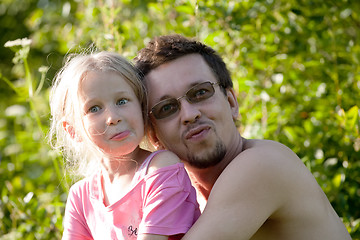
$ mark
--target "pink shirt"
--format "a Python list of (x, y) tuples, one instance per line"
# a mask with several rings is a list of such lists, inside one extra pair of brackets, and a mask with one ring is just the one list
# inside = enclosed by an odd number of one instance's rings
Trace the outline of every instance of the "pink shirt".
[(108, 206), (104, 206), (104, 196), (101, 183), (101, 174), (97, 174), (91, 177), (82, 180), (78, 182), (71, 187), (67, 201), (63, 225), (64, 225), (63, 239), (137, 239), (137, 235), (145, 233), (164, 235), (173, 235), (186, 233), (200, 215), (199, 206), (196, 200), (196, 193), (184, 168), (183, 162), (159, 169), (149, 174), (146, 174), (150, 161), (157, 152), (154, 152), (146, 159), (134, 177), (131, 190), (123, 197), (113, 204)]

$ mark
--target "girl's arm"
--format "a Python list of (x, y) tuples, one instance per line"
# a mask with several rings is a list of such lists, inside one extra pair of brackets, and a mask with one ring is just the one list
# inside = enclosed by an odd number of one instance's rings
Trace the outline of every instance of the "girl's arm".
[(70, 190), (67, 201), (66, 205), (65, 214), (63, 222), (64, 229), (62, 237), (62, 240), (91, 240), (93, 239), (91, 235), (90, 231), (86, 223), (86, 220), (83, 213), (81, 205), (82, 200), (78, 196), (76, 192), (80, 189), (73, 187)]

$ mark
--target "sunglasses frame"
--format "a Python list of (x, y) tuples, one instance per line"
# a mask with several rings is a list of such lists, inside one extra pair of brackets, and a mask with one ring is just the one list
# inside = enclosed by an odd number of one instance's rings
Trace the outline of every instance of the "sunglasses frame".
[[(215, 82), (206, 81), (208, 82), (203, 82), (196, 85), (187, 90), (185, 94), (184, 95), (177, 98), (170, 98), (162, 100), (157, 103), (152, 107), (150, 112), (148, 113), (153, 115), (155, 119), (160, 120), (158, 119), (163, 119), (171, 116), (177, 112), (181, 109), (181, 106), (180, 99), (185, 98), (190, 103), (197, 103), (205, 100), (208, 99), (214, 95), (215, 91), (214, 85), (219, 85), (219, 82)], [(205, 98), (198, 101), (193, 101), (191, 97), (190, 99), (188, 95), (195, 87), (195, 89), (200, 86), (203, 85), (207, 85), (205, 84), (210, 84), (211, 87), (213, 91), (212, 91), (211, 95)], [(172, 112), (170, 115), (162, 116), (162, 117), (157, 115), (154, 110), (156, 110), (155, 108), (161, 103), (167, 101), (172, 102), (176, 102), (178, 107), (177, 107), (176, 111)], [(201, 88), (198, 89), (201, 90)]]

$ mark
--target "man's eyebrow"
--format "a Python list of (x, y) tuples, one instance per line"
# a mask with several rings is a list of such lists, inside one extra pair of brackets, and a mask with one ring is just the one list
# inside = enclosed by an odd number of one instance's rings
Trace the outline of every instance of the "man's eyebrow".
[(158, 100), (161, 101), (167, 99), (174, 98), (176, 98), (169, 95), (165, 95), (163, 96)]

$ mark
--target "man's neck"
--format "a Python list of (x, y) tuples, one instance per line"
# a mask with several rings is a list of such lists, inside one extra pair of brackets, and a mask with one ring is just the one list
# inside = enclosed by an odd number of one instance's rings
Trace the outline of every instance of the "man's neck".
[(216, 167), (216, 166), (204, 169), (200, 169), (189, 166), (185, 166), (189, 174), (191, 180), (198, 193), (207, 201), (208, 197), (213, 186), (219, 176), (223, 170), (222, 168)]
[(235, 141), (236, 144), (231, 148), (228, 149), (224, 157), (221, 162), (214, 166), (208, 168), (202, 169), (197, 168), (189, 165), (185, 163), (186, 170), (187, 170), (191, 179), (192, 183), (196, 189), (199, 194), (203, 196), (203, 198), (207, 201), (212, 188), (218, 178), (231, 161), (239, 155), (242, 151), (246, 140), (239, 135), (238, 141)]

